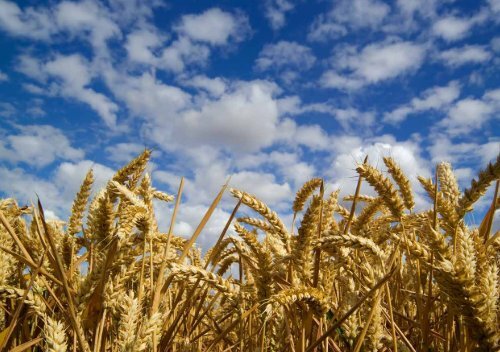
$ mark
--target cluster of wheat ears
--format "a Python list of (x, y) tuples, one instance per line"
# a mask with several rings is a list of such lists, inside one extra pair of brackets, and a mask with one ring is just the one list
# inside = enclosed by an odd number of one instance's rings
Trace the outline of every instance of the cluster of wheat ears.
[[(438, 164), (435, 179), (419, 178), (433, 205), (428, 211), (414, 212), (414, 198), (409, 180), (392, 158), (383, 158), (388, 171), (387, 176), (365, 162), (357, 166), (358, 182), (355, 193), (339, 201), (337, 191), (326, 195), (322, 179), (312, 179), (299, 190), (293, 205), (295, 227), (286, 225), (266, 204), (244, 191), (229, 189), (237, 203), (215, 245), (203, 255), (194, 244), (227, 188), (223, 186), (189, 240), (176, 235), (174, 225), (183, 190), (182, 180), (176, 198), (155, 189), (145, 168), (151, 153), (147, 150), (115, 174), (103, 190), (90, 200), (93, 172), (87, 174), (75, 199), (68, 222), (45, 219), (42, 205), (20, 206), (12, 199), (0, 200), (0, 350), (27, 351), (390, 351), (499, 351), (499, 283), (500, 235), (491, 233), (500, 176), (500, 157), (484, 169), (464, 192), (460, 191), (449, 163)], [(463, 219), (489, 187), (496, 183), (494, 199), (479, 228), (469, 228)], [(154, 200), (174, 203), (169, 232), (159, 232), (153, 206)], [(376, 198), (360, 194), (361, 182), (366, 182), (376, 190)], [(256, 217), (237, 217), (240, 206), (251, 208)]]

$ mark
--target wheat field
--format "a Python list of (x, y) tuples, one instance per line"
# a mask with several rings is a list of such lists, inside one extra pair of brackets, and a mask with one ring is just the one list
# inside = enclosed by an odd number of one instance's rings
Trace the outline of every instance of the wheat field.
[[(294, 225), (286, 223), (268, 206), (245, 190), (231, 189), (225, 184), (205, 214), (200, 214), (200, 224), (189, 239), (176, 235), (175, 224), (177, 211), (182, 205), (183, 180), (176, 195), (169, 195), (154, 188), (146, 167), (152, 152), (147, 150), (115, 174), (106, 187), (92, 196), (93, 173), (89, 170), (74, 200), (70, 218), (65, 222), (45, 219), (42, 198), (36, 205), (22, 206), (13, 199), (0, 200), (0, 351), (218, 351), (355, 351), (500, 351), (499, 271), (500, 235), (492, 232), (493, 217), (499, 202), (500, 157), (485, 167), (462, 193), (449, 163), (439, 163), (433, 179), (418, 178), (433, 205), (426, 211), (414, 211), (414, 193), (410, 182), (393, 158), (384, 158), (387, 175), (366, 162), (357, 165), (358, 183), (350, 196), (340, 199), (338, 190), (327, 194), (322, 178), (311, 179), (299, 190), (293, 203)], [(226, 191), (234, 196), (236, 205), (215, 245), (204, 253), (194, 244)], [(493, 200), (478, 228), (471, 228), (464, 219), (491, 185), (494, 189)], [(153, 204), (154, 200), (173, 203), (169, 232), (159, 232)], [(376, 197), (360, 194), (361, 183), (368, 183), (376, 192)], [(238, 217), (244, 208), (252, 211), (254, 217)]]

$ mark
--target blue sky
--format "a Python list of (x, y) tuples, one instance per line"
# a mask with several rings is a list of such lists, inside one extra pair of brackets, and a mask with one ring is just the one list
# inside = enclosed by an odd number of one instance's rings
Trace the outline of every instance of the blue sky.
[[(314, 176), (324, 176), (330, 191), (340, 187), (344, 195), (352, 191), (355, 180), (355, 165), (368, 154), (372, 163), (381, 166), (381, 156), (393, 155), (414, 181), (416, 175), (430, 176), (438, 161), (452, 162), (462, 188), (499, 150), (500, 74), (500, 1), (375, 0), (299, 1), (286, 0), (238, 1), (136, 1), (132, 0), (36, 1), (0, 1), (0, 190), (4, 196), (14, 196), (24, 202), (39, 194), (51, 216), (65, 218), (74, 194), (89, 167), (95, 170), (98, 186), (104, 184), (114, 171), (146, 147), (156, 150), (150, 170), (156, 187), (175, 194), (180, 176), (187, 177), (184, 206), (179, 216), (178, 233), (189, 235), (221, 185), (232, 174), (231, 185), (255, 193), (290, 220), (290, 204), (299, 185)], [(230, 213), (232, 201), (227, 196), (203, 235), (202, 242), (210, 242)], [(415, 182), (418, 208), (426, 206), (427, 198)], [(168, 205), (157, 205), (164, 219), (168, 218)]]

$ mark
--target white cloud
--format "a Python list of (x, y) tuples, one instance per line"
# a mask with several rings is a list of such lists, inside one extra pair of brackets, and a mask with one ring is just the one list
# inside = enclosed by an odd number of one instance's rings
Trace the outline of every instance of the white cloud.
[(54, 184), (48, 181), (38, 179), (33, 175), (26, 173), (22, 168), (8, 168), (0, 166), (0, 191), (7, 197), (15, 197), (20, 203), (29, 205), (31, 200), (36, 201), (36, 195), (38, 194), (45, 209), (50, 210), (56, 209), (59, 210), (62, 203), (60, 200), (58, 205), (59, 192), (59, 188)]
[(435, 164), (444, 161), (449, 162), (454, 165), (467, 164), (473, 163), (482, 167), (497, 156), (499, 151), (499, 141), (497, 140), (486, 141), (485, 143), (480, 143), (457, 141), (455, 142), (443, 133), (441, 133), (434, 136), (431, 143), (427, 148), (431, 157), (431, 161)]
[(344, 23), (354, 28), (360, 28), (369, 27), (373, 28), (380, 24), (389, 13), (390, 11), (390, 6), (381, 1), (375, 0), (343, 0), (338, 2), (337, 1), (335, 7), (331, 13), (332, 17), (339, 23)]
[(263, 169), (268, 170), (273, 170), (274, 174), (279, 176), (289, 183), (293, 184), (293, 189), (297, 189), (302, 186), (303, 183), (313, 178), (316, 174), (316, 168), (311, 164), (303, 160), (301, 155), (298, 151), (288, 152), (274, 150), (270, 152), (262, 152), (242, 155), (235, 159), (234, 162), (235, 166), (240, 170), (253, 171), (258, 171)]
[(320, 85), (326, 88), (336, 88), (346, 90), (356, 90), (362, 87), (366, 84), (364, 80), (360, 78), (358, 78), (347, 76), (343, 76), (332, 70), (327, 70), (329, 71), (324, 72), (320, 79)]
[(26, 111), (29, 115), (37, 117), (45, 116), (48, 114), (39, 106), (33, 106), (29, 108)]
[[(158, 80), (150, 74), (146, 73), (140, 76), (133, 76), (123, 75), (117, 72), (108, 72), (108, 84), (116, 97), (124, 102), (132, 115), (145, 118), (155, 123), (158, 121), (163, 121), (167, 123), (177, 116), (178, 112), (191, 104), (191, 96), (179, 88), (165, 84)], [(171, 135), (166, 135), (165, 138), (169, 139)], [(170, 129), (163, 131), (167, 134)]]
[(281, 184), (277, 183), (274, 175), (270, 173), (265, 173), (246, 171), (242, 171), (231, 175), (230, 186), (253, 194), (266, 203), (272, 205), (277, 205), (282, 202), (288, 202), (293, 197), (289, 183), (285, 183)]
[(88, 36), (90, 42), (94, 48), (101, 53), (107, 49), (106, 43), (109, 39), (117, 36), (121, 36), (121, 31), (117, 24), (109, 16), (107, 10), (100, 6), (98, 2), (87, 0), (79, 2), (65, 1), (58, 4), (55, 10), (55, 17), (60, 28), (74, 35), (81, 35)]
[(223, 145), (234, 150), (245, 151), (257, 150), (272, 144), (279, 119), (277, 105), (273, 97), (273, 88), (264, 83), (256, 82), (238, 84), (231, 92), (222, 95), (218, 100), (208, 102), (199, 109), (184, 111), (177, 127), (178, 135), (183, 144), (194, 144)]
[(80, 149), (72, 147), (71, 143), (61, 130), (47, 125), (28, 125), (19, 127), (20, 130), (18, 134), (10, 134), (4, 137), (2, 142), (0, 142), (0, 158), (15, 163), (21, 162), (36, 167), (43, 167), (49, 165), (58, 159), (69, 160), (78, 160), (84, 157), (84, 152)]
[(125, 45), (129, 59), (134, 62), (145, 64), (156, 64), (157, 58), (152, 51), (161, 46), (163, 39), (159, 34), (151, 30), (144, 29), (140, 29), (132, 32), (128, 34), (127, 39)]
[(177, 32), (190, 38), (195, 41), (205, 42), (214, 45), (226, 45), (231, 40), (235, 42), (239, 42), (243, 40), (248, 36), (250, 28), (247, 17), (241, 13), (237, 13), (233, 14), (229, 12), (225, 12), (218, 8), (212, 8), (198, 15), (191, 14), (182, 16), (180, 23), (174, 28)]
[(101, 117), (107, 126), (112, 128), (116, 126), (118, 106), (103, 94), (97, 92), (92, 89), (87, 87), (90, 84), (93, 74), (88, 64), (84, 58), (79, 55), (74, 54), (69, 56), (57, 56), (54, 60), (50, 61), (45, 64), (45, 71), (49, 74), (60, 79), (62, 82), (59, 92), (60, 95), (70, 97), (87, 104)]
[(441, 37), (447, 41), (455, 41), (463, 38), (468, 35), (473, 23), (470, 19), (459, 18), (454, 16), (449, 16), (440, 19), (434, 23), (432, 30), (435, 35)]
[(274, 68), (275, 69), (292, 68), (296, 70), (306, 70), (312, 67), (315, 63), (316, 59), (309, 47), (293, 42), (285, 41), (281, 41), (275, 44), (267, 44), (261, 51), (255, 63), (256, 68), (261, 71), (263, 71)]
[(390, 12), (390, 6), (381, 1), (375, 0), (342, 0), (333, 2), (335, 4), (330, 12), (326, 15), (320, 14), (314, 21), (310, 28), (308, 35), (308, 39), (312, 41), (325, 41), (346, 35), (348, 33), (347, 28), (358, 29), (368, 28), (375, 29), (380, 25)]
[(292, 1), (284, 0), (267, 0), (265, 3), (265, 15), (269, 22), (272, 29), (277, 30), (281, 28), (285, 25), (286, 21), (285, 17), (286, 13), (292, 11), (296, 5)]
[(204, 66), (208, 61), (210, 54), (210, 48), (204, 44), (195, 43), (187, 37), (183, 36), (173, 41), (166, 47), (164, 43), (168, 38), (166, 35), (151, 28), (134, 30), (129, 34), (125, 43), (128, 58), (132, 62), (178, 73), (182, 72), (189, 66), (193, 65)]
[(449, 108), (450, 104), (458, 98), (460, 94), (460, 84), (456, 81), (451, 81), (447, 86), (438, 86), (427, 89), (418, 97), (413, 98), (409, 103), (400, 106), (392, 111), (385, 114), (384, 119), (385, 122), (394, 123), (401, 123), (406, 119), (408, 115), (414, 114), (422, 111), (433, 110), (440, 110)]
[(93, 190), (97, 191), (106, 186), (109, 180), (111, 179), (115, 172), (114, 170), (106, 166), (90, 160), (82, 160), (78, 162), (62, 162), (57, 168), (54, 173), (54, 183), (57, 184), (64, 196), (63, 198), (71, 202), (74, 196), (78, 190), (87, 172), (91, 169), (93, 170), (94, 178)]
[(338, 108), (332, 110), (332, 114), (342, 127), (346, 130), (357, 130), (360, 135), (363, 133), (359, 131), (360, 127), (362, 129), (370, 127), (374, 124), (375, 120), (375, 116), (374, 112), (369, 111), (365, 112), (360, 111), (354, 108), (348, 108), (344, 109)]
[(29, 77), (37, 80), (43, 82), (47, 79), (47, 75), (41, 62), (35, 58), (28, 55), (20, 55), (17, 59), (17, 64), (15, 68), (18, 71)]
[(159, 59), (158, 66), (164, 69), (170, 70), (177, 73), (184, 71), (187, 65), (200, 65), (202, 66), (207, 63), (210, 53), (210, 49), (205, 45), (193, 43), (191, 40), (185, 37), (181, 37), (173, 42), (168, 47), (164, 49)]
[(396, 3), (398, 8), (405, 17), (411, 19), (417, 14), (418, 14), (425, 18), (433, 18), (436, 13), (436, 8), (438, 4), (438, 0), (397, 0)]
[(417, 69), (422, 65), (425, 54), (425, 46), (407, 41), (388, 41), (371, 44), (366, 46), (361, 50), (355, 48), (349, 47), (336, 54), (333, 65), (340, 70), (342, 70), (346, 73), (340, 73), (333, 70), (326, 71), (321, 78), (321, 84), (325, 87), (336, 88), (350, 90), (357, 89), (365, 85), (371, 84), (397, 77), (406, 73)]
[[(275, 141), (280, 121), (277, 101), (274, 97), (278, 90), (276, 85), (265, 81), (233, 82), (224, 88), (224, 92), (218, 96), (191, 95), (179, 88), (164, 84), (147, 73), (137, 77), (117, 75), (110, 79), (110, 85), (115, 95), (126, 104), (131, 113), (146, 120), (143, 130), (146, 136), (167, 150), (181, 150), (205, 146), (226, 149), (235, 152), (254, 151), (269, 146)], [(215, 82), (205, 80), (205, 84)]]
[(491, 47), (493, 50), (493, 51), (497, 53), (500, 52), (500, 36), (497, 36), (493, 38), (490, 43)]
[(122, 28), (130, 28), (132, 24), (141, 25), (152, 19), (154, 14), (158, 9), (166, 7), (166, 4), (160, 1), (154, 0), (109, 0), (105, 3), (110, 7), (110, 15)]
[(500, 89), (487, 91), (480, 100), (478, 99), (470, 97), (457, 101), (453, 107), (449, 111), (448, 116), (439, 123), (437, 127), (444, 127), (447, 134), (452, 136), (465, 135), (482, 128), (500, 109)]
[(214, 97), (219, 97), (224, 94), (227, 88), (228, 84), (226, 80), (220, 77), (210, 78), (206, 76), (202, 75), (197, 75), (193, 77), (188, 77), (182, 80), (181, 82), (184, 86), (197, 88), (207, 92)]
[(307, 113), (314, 113), (314, 112), (332, 116), (345, 130), (354, 130), (359, 131), (360, 127), (367, 128), (372, 127), (376, 119), (375, 112), (371, 111), (361, 111), (352, 107), (347, 107), (341, 108), (336, 106), (329, 102), (323, 103), (314, 103), (304, 104), (298, 96), (292, 96), (290, 97), (286, 97), (279, 100), (279, 107), (281, 114), (297, 115)]
[(480, 128), (483, 122), (487, 120), (490, 115), (493, 111), (492, 107), (483, 101), (471, 98), (465, 98), (467, 99), (460, 100), (450, 111), (448, 118), (443, 121), (443, 125), (449, 128), (448, 133), (455, 134), (469, 132), (474, 129)]
[(300, 145), (305, 146), (312, 150), (326, 150), (329, 146), (329, 138), (327, 133), (318, 125), (306, 125), (304, 124), (300, 125), (290, 119), (284, 119), (277, 131), (276, 139), (283, 141), (289, 146)]
[(8, 75), (1, 71), (0, 72), (0, 82), (5, 82), (9, 80), (9, 79)]
[(463, 65), (471, 63), (482, 63), (490, 60), (492, 56), (490, 52), (486, 50), (485, 46), (475, 45), (466, 45), (459, 48), (455, 48), (443, 51), (438, 54), (438, 58), (446, 65), (453, 67), (457, 67)]
[(391, 44), (373, 44), (368, 46), (363, 49), (359, 56), (350, 57), (346, 57), (345, 66), (353, 70), (354, 75), (362, 77), (369, 82), (376, 82), (386, 79), (395, 77), (407, 71), (420, 67), (424, 54), (424, 49), (419, 45), (409, 42), (399, 42)]
[(104, 149), (108, 155), (108, 159), (120, 163), (127, 163), (138, 155), (145, 150), (145, 146), (140, 144), (134, 143), (120, 143), (114, 144), (109, 146)]
[(57, 28), (50, 14), (46, 9), (39, 7), (38, 8), (28, 7), (21, 9), (16, 3), (4, 0), (0, 0), (0, 27), (12, 35), (42, 40), (47, 40), (56, 32)]
[(315, 42), (323, 42), (341, 37), (347, 34), (347, 30), (344, 26), (334, 22), (327, 16), (320, 14), (314, 21), (311, 25), (308, 33), (307, 40)]
[(488, 4), (489, 4), (491, 10), (496, 14), (496, 13), (500, 13), (500, 0), (488, 0)]
[[(58, 55), (53, 59), (43, 63), (36, 59), (25, 55), (20, 57), (20, 64), (17, 69), (30, 77), (38, 80), (45, 84), (48, 88), (44, 88), (31, 84), (25, 84), (24, 87), (29, 91), (36, 94), (42, 94), (57, 95), (65, 97), (73, 98), (78, 101), (88, 104), (103, 120), (108, 127), (115, 128), (117, 118), (118, 106), (105, 95), (97, 92), (93, 89), (88, 87), (95, 75), (90, 63), (82, 56), (77, 54), (66, 55)], [(49, 76), (56, 80), (55, 84), (49, 85), (45, 83)]]
[(21, 8), (16, 4), (10, 1), (0, 0), (0, 27), (12, 35), (47, 41), (54, 37), (57, 33), (67, 33), (70, 35), (67, 39), (71, 40), (76, 36), (82, 36), (88, 39), (94, 49), (101, 54), (107, 50), (106, 41), (113, 37), (121, 35), (121, 31), (115, 22), (111, 19), (108, 10), (95, 1), (87, 0), (77, 2), (67, 1), (63, 1), (54, 6), (38, 7), (29, 7)]
[(10, 117), (14, 115), (17, 111), (17, 110), (13, 104), (6, 102), (0, 102), (0, 116), (6, 117)]

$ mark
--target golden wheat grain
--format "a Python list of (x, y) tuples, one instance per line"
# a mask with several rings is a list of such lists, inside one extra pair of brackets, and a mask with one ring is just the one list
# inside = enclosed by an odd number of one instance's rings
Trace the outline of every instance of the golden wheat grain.
[[(89, 173), (75, 199), (67, 231), (61, 221), (45, 220), (41, 208), (20, 207), (14, 199), (0, 200), (0, 343), (11, 349), (33, 348), (54, 351), (93, 351), (216, 351), (291, 350), (311, 352), (315, 348), (343, 351), (421, 350), (425, 347), (437, 351), (500, 351), (498, 327), (499, 311), (499, 233), (487, 237), (489, 214), (478, 228), (469, 227), (462, 218), (497, 177), (498, 160), (487, 167), (461, 198), (450, 164), (438, 164), (439, 191), (431, 180), (421, 179), (422, 186), (436, 203), (436, 208), (407, 213), (412, 199), (407, 179), (393, 159), (384, 160), (399, 190), (377, 170), (367, 164), (359, 165), (358, 171), (377, 191), (378, 197), (347, 196), (346, 201), (364, 201), (364, 207), (355, 214), (338, 204), (338, 192), (314, 194), (323, 181), (314, 178), (300, 189), (289, 215), (306, 209), (298, 227), (298, 233), (289, 233), (279, 216), (265, 204), (248, 193), (232, 190), (232, 194), (263, 217), (238, 217), (236, 208), (216, 245), (205, 253), (191, 243), (195, 241), (159, 231), (153, 200), (171, 201), (172, 197), (156, 189), (149, 174), (144, 172), (150, 152), (146, 151), (115, 175), (112, 181), (89, 201), (91, 178)], [(225, 235), (235, 216), (234, 229), (239, 237)], [(38, 269), (36, 263), (44, 253), (50, 254)], [(335, 212), (343, 218), (339, 226), (334, 216)], [(88, 202), (88, 218), (83, 217)], [(16, 328), (8, 332), (12, 321)]]
[(366, 179), (371, 186), (375, 188), (375, 189), (386, 205), (391, 211), (395, 218), (400, 218), (403, 214), (405, 207), (403, 202), (397, 193), (392, 184), (387, 178), (382, 175), (382, 173), (373, 167), (365, 164), (361, 164), (356, 169), (361, 176)]
[(277, 232), (282, 238), (285, 243), (288, 243), (290, 236), (285, 226), (276, 213), (276, 212), (270, 210), (270, 208), (261, 201), (255, 197), (245, 192), (234, 189), (229, 190), (235, 198), (243, 200), (241, 202), (254, 210), (260, 214), (273, 225)]
[(45, 317), (45, 323), (43, 333), (44, 339), (46, 346), (45, 351), (50, 352), (65, 352), (67, 349), (67, 344), (66, 340), (65, 329), (63, 325), (60, 321), (55, 320), (48, 316)]
[(392, 158), (388, 157), (384, 157), (383, 160), (388, 170), (392, 177), (399, 187), (400, 193), (403, 199), (405, 205), (408, 210), (412, 210), (415, 204), (414, 198), (413, 197), (413, 193), (410, 181), (405, 175), (397, 163)]
[(292, 210), (296, 213), (301, 211), (305, 204), (308, 199), (312, 194), (322, 183), (322, 179), (318, 178), (313, 178), (305, 183), (299, 190), (296, 195), (295, 199), (292, 206)]

